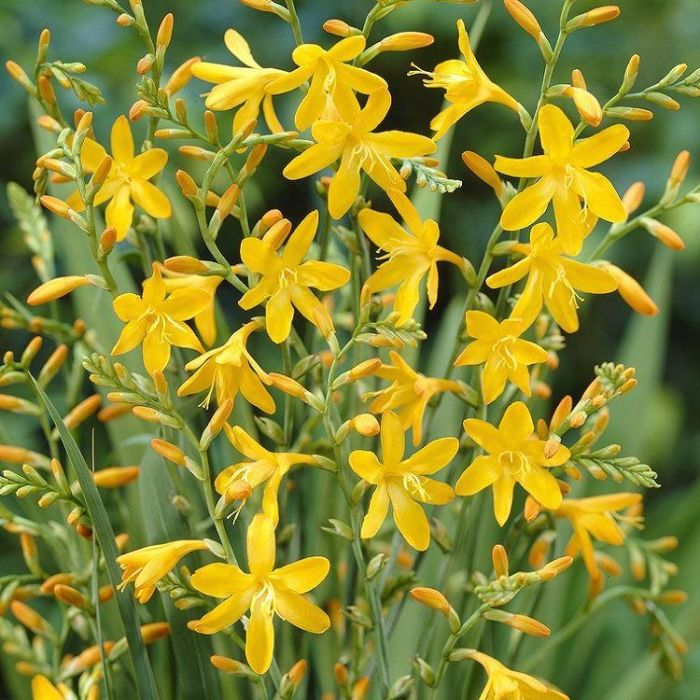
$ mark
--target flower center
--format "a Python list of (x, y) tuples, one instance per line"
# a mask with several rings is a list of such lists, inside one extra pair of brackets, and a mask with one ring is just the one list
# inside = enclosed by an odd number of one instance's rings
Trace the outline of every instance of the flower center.
[(409, 494), (418, 496), (422, 499), (427, 498), (427, 494), (420, 476), (406, 471), (402, 476), (403, 487)]
[(528, 469), (529, 465), (528, 459), (524, 453), (520, 451), (508, 450), (502, 452), (497, 456), (500, 464), (506, 472), (513, 476), (521, 474)]
[(298, 283), (297, 273), (297, 269), (288, 268), (284, 268), (279, 272), (278, 281), (280, 289), (288, 288), (293, 286)]
[(518, 362), (515, 356), (514, 351), (515, 337), (511, 335), (507, 335), (497, 341), (493, 347), (493, 351), (497, 356), (497, 367), (504, 367), (508, 370), (512, 371), (516, 370), (518, 366)]

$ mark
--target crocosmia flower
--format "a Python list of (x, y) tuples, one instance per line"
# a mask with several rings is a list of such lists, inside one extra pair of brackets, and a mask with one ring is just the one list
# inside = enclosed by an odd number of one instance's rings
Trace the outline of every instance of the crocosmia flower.
[(465, 265), (463, 259), (438, 244), (440, 234), (438, 224), (432, 219), (423, 221), (412, 202), (400, 190), (390, 189), (388, 194), (392, 202), (401, 215), (409, 230), (404, 229), (390, 215), (370, 209), (363, 209), (357, 218), (365, 233), (380, 250), (382, 262), (378, 269), (365, 282), (365, 290), (372, 293), (399, 285), (394, 302), (394, 308), (399, 316), (396, 324), (402, 325), (410, 320), (419, 301), (421, 280), (427, 275), (427, 288), (429, 305), (432, 310), (437, 300), (438, 286), (438, 262), (449, 262), (461, 268)]
[(579, 262), (563, 255), (561, 238), (555, 236), (550, 224), (542, 223), (532, 227), (529, 244), (520, 243), (513, 246), (513, 252), (526, 256), (511, 266), (489, 276), (486, 281), (489, 287), (496, 288), (508, 286), (527, 276), (526, 284), (511, 314), (527, 327), (535, 320), (544, 304), (557, 324), (567, 333), (578, 331), (579, 323), (577, 311), (581, 298), (577, 292), (604, 294), (617, 290), (617, 280), (605, 270), (596, 266)]
[(258, 674), (264, 674), (271, 665), (274, 646), (274, 633), (273, 620), (275, 615), (303, 630), (318, 634), (325, 632), (330, 626), (329, 616), (322, 610), (302, 595), (318, 586), (327, 576), (330, 566), (327, 558), (319, 556), (309, 557), (275, 569), (276, 545), (273, 522), (267, 515), (257, 514), (247, 530), (247, 554), (249, 574), (233, 564), (213, 563), (198, 569), (192, 574), (191, 585), (200, 592), (224, 600), (200, 619), (187, 623), (190, 628), (202, 634), (213, 634), (233, 625), (250, 609), (250, 615), (246, 630), (245, 654), (249, 665)]
[(459, 443), (456, 438), (448, 437), (435, 440), (427, 444), (408, 458), (404, 458), (405, 446), (405, 434), (399, 417), (391, 411), (382, 415), (381, 428), (382, 461), (372, 451), (356, 450), (350, 454), (349, 463), (354, 472), (363, 479), (376, 487), (370, 500), (369, 508), (362, 525), (361, 538), (371, 538), (376, 534), (384, 521), (391, 503), (395, 523), (403, 536), (410, 545), (420, 551), (426, 550), (430, 542), (430, 526), (426, 515), (420, 503), (443, 505), (450, 502), (454, 496), (453, 487), (428, 477), (446, 466), (457, 453)]
[(341, 287), (347, 283), (350, 277), (349, 271), (337, 264), (314, 260), (304, 261), (315, 236), (318, 225), (318, 210), (306, 216), (289, 238), (281, 255), (276, 251), (283, 240), (271, 241), (252, 237), (244, 238), (241, 244), (241, 258), (249, 270), (261, 276), (259, 282), (240, 298), (239, 305), (247, 310), (266, 302), (266, 326), (269, 337), (276, 343), (282, 343), (289, 335), (295, 308), (311, 323), (317, 326), (326, 338), (334, 331), (333, 321), (327, 309), (311, 290), (329, 291)]
[(354, 97), (346, 104), (337, 104), (337, 119), (323, 119), (315, 122), (312, 128), (312, 135), (316, 143), (292, 160), (283, 171), (284, 176), (293, 180), (307, 177), (328, 167), (339, 159), (339, 168), (332, 178), (328, 195), (329, 210), (334, 219), (338, 219), (345, 215), (357, 198), (360, 191), (361, 175), (362, 170), (384, 190), (397, 189), (404, 192), (407, 186), (390, 159), (423, 156), (434, 152), (436, 147), (432, 140), (424, 136), (396, 130), (380, 132), (374, 131), (387, 115), (391, 102), (389, 91), (384, 89), (372, 92), (362, 110)]
[(538, 124), (543, 154), (521, 159), (496, 156), (495, 169), (504, 174), (524, 178), (537, 178), (536, 182), (519, 193), (505, 206), (500, 223), (505, 230), (519, 230), (532, 224), (544, 214), (550, 202), (553, 202), (558, 234), (561, 238), (563, 251), (573, 256), (580, 252), (584, 238), (592, 229), (590, 214), (614, 223), (623, 222), (627, 215), (620, 197), (606, 176), (588, 170), (607, 160), (617, 153), (629, 139), (629, 129), (620, 124), (609, 127), (590, 137), (576, 141), (574, 127), (561, 109), (553, 105), (544, 105), (539, 112)]
[[(160, 148), (152, 148), (137, 155), (134, 154), (134, 142), (129, 122), (126, 116), (122, 115), (114, 123), (111, 132), (112, 163), (108, 175), (95, 196), (94, 205), (110, 202), (106, 207), (105, 218), (107, 226), (115, 227), (118, 242), (125, 238), (132, 224), (135, 204), (142, 208), (147, 214), (159, 219), (171, 217), (171, 205), (167, 196), (149, 180), (162, 171), (168, 160), (167, 152)], [(108, 155), (103, 146), (88, 138), (83, 143), (81, 150), (81, 163), (86, 173), (93, 173)], [(83, 211), (84, 204), (77, 189), (66, 201), (75, 211)]]
[(478, 419), (467, 419), (464, 423), (465, 430), (470, 438), (485, 451), (485, 455), (477, 456), (460, 477), (454, 489), (459, 496), (470, 496), (492, 485), (494, 500), (494, 511), (497, 522), (502, 526), (510, 515), (515, 484), (518, 483), (540, 503), (550, 509), (557, 509), (562, 501), (562, 494), (556, 479), (548, 468), (563, 465), (569, 458), (571, 452), (563, 445), (559, 445), (551, 457), (545, 455), (545, 441), (538, 439), (534, 432), (534, 425), (527, 406), (519, 401), (509, 405), (497, 427)]

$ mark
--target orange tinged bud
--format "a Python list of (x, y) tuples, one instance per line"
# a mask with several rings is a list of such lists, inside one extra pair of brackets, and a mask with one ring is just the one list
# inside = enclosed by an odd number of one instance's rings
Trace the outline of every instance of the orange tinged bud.
[(238, 200), (240, 195), (240, 189), (239, 185), (235, 183), (228, 187), (219, 200), (216, 207), (222, 219), (226, 218), (230, 214)]
[(308, 665), (305, 659), (301, 659), (294, 664), (288, 672), (287, 675), (295, 686), (299, 686), (301, 683), (307, 671)]
[(41, 98), (50, 105), (56, 105), (56, 95), (53, 87), (49, 79), (45, 75), (40, 75), (37, 81), (37, 84)]
[(334, 665), (333, 671), (335, 680), (338, 686), (343, 687), (347, 685), (349, 681), (349, 673), (347, 667), (342, 663), (339, 662)]
[(174, 17), (172, 13), (166, 14), (161, 23), (158, 30), (156, 40), (156, 46), (158, 50), (165, 50), (170, 44), (172, 37), (174, 22)]
[(669, 188), (674, 188), (679, 186), (683, 183), (687, 176), (690, 164), (691, 158), (689, 151), (683, 150), (677, 157), (674, 163), (668, 183)]
[(538, 21), (530, 9), (518, 0), (504, 0), (504, 4), (507, 11), (519, 26), (536, 40), (538, 40), (542, 31)]
[(587, 28), (611, 21), (619, 17), (621, 12), (619, 7), (615, 5), (597, 7), (576, 17), (575, 17), (566, 25), (571, 29)]
[(563, 556), (548, 563), (538, 571), (540, 578), (544, 581), (551, 580), (569, 568), (573, 563), (573, 558), (569, 556)]
[(289, 395), (302, 400), (306, 400), (307, 390), (299, 383), (289, 377), (274, 372), (267, 374), (271, 385)]
[(367, 676), (361, 676), (356, 682), (353, 687), (351, 696), (351, 700), (363, 700), (367, 697), (370, 685), (370, 678)]
[(408, 31), (406, 32), (399, 32), (384, 38), (379, 43), (379, 52), (390, 51), (405, 51), (417, 49), (429, 46), (434, 43), (434, 37), (429, 34), (421, 32)]
[(66, 202), (50, 195), (42, 195), (40, 199), (41, 204), (47, 209), (58, 216), (64, 218), (68, 218), (70, 208)]
[(224, 656), (216, 655), (211, 655), (210, 660), (211, 664), (216, 668), (226, 673), (235, 674), (244, 673), (248, 670), (243, 664), (233, 659)]
[(498, 174), (490, 163), (477, 153), (469, 151), (462, 152), (462, 159), (465, 165), (480, 179), (492, 188), (498, 197), (502, 195), (504, 187), (503, 183)]
[(410, 590), (410, 594), (413, 599), (427, 607), (437, 610), (446, 615), (450, 612), (451, 606), (443, 594), (433, 588), (423, 587), (416, 587)]
[(625, 193), (622, 198), (623, 205), (628, 216), (638, 210), (642, 203), (645, 195), (646, 188), (643, 182), (634, 182)]
[(643, 288), (632, 276), (625, 272), (621, 268), (609, 263), (605, 263), (602, 267), (614, 276), (618, 283), (618, 292), (620, 295), (629, 306), (642, 315), (653, 316), (659, 314), (659, 308)]
[(197, 196), (197, 186), (193, 178), (188, 173), (183, 170), (178, 170), (176, 173), (176, 181), (184, 196), (189, 197)]
[(73, 275), (71, 276), (59, 277), (48, 281), (36, 288), (28, 297), (27, 303), (32, 306), (41, 305), (62, 297), (70, 293), (76, 289), (91, 284), (90, 279), (84, 275)]
[(53, 588), (52, 592), (55, 598), (66, 604), (83, 609), (87, 607), (88, 601), (86, 597), (76, 589), (69, 585), (58, 583)]
[(351, 35), (360, 33), (359, 31), (352, 27), (345, 21), (337, 19), (330, 19), (323, 24), (323, 28), (327, 33), (344, 38), (351, 36)]
[(21, 66), (14, 61), (9, 60), (4, 64), (8, 73), (12, 78), (23, 86), (31, 86), (31, 82), (26, 73), (21, 67)]
[(171, 629), (169, 624), (165, 622), (156, 622), (142, 625), (140, 629), (142, 638), (145, 644), (148, 645), (156, 642), (166, 637), (170, 634)]
[(64, 418), (64, 422), (67, 428), (71, 430), (77, 427), (98, 411), (102, 400), (99, 394), (95, 394), (82, 401), (67, 414)]
[(18, 600), (13, 600), (10, 604), (10, 609), (15, 618), (23, 625), (36, 634), (41, 635), (45, 635), (53, 631), (50, 625), (41, 615), (28, 605)]
[(191, 256), (183, 255), (167, 258), (164, 263), (165, 268), (169, 271), (184, 274), (202, 274), (208, 272), (209, 269), (204, 262)]
[(148, 107), (148, 103), (143, 100), (137, 100), (130, 108), (128, 113), (128, 117), (130, 121), (136, 121), (144, 116), (147, 112)]
[(120, 417), (131, 412), (131, 407), (127, 404), (120, 404), (116, 403), (105, 407), (100, 410), (97, 415), (98, 420), (105, 423)]
[(42, 583), (40, 589), (45, 595), (52, 595), (55, 586), (59, 584), (69, 584), (75, 579), (74, 575), (69, 573), (59, 573), (51, 576)]
[(499, 577), (508, 575), (509, 564), (508, 557), (506, 550), (501, 544), (496, 544), (492, 550), (492, 560), (495, 573)]
[(192, 66), (201, 61), (200, 57), (196, 56), (187, 60), (175, 70), (166, 84), (165, 89), (166, 93), (171, 96), (175, 94), (186, 86), (192, 80)]
[(654, 219), (644, 218), (641, 222), (645, 229), (665, 246), (675, 251), (681, 251), (685, 249), (685, 244), (682, 238), (672, 229), (666, 225)]
[(350, 427), (359, 434), (365, 437), (372, 437), (378, 435), (380, 431), (380, 425), (377, 419), (374, 415), (367, 413), (356, 415), (350, 422)]
[(171, 443), (162, 439), (155, 438), (151, 442), (151, 447), (160, 455), (172, 463), (179, 465), (183, 465), (185, 462), (185, 454), (177, 447)]
[(93, 473), (94, 483), (101, 488), (120, 488), (134, 481), (139, 477), (140, 469), (138, 466), (127, 466), (123, 467), (110, 467)]
[(224, 496), (227, 503), (231, 503), (235, 501), (246, 501), (252, 494), (252, 488), (246, 480), (235, 480), (228, 485)]

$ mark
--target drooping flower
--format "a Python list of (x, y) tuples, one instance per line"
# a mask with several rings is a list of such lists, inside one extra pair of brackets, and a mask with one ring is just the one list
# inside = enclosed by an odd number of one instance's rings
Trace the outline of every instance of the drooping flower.
[[(153, 148), (134, 156), (134, 143), (129, 121), (123, 114), (115, 121), (111, 131), (112, 164), (107, 176), (95, 197), (94, 204), (99, 205), (109, 201), (105, 214), (106, 225), (115, 228), (118, 242), (124, 239), (132, 223), (134, 212), (133, 202), (154, 218), (169, 218), (171, 214), (171, 205), (166, 195), (149, 180), (162, 171), (168, 160), (168, 153), (160, 148)], [(81, 161), (84, 171), (88, 173), (94, 172), (108, 155), (103, 146), (88, 137), (81, 146)], [(84, 203), (77, 189), (67, 199), (68, 205), (76, 211), (83, 211)]]
[(240, 131), (247, 122), (258, 119), (261, 108), (269, 129), (273, 132), (279, 132), (284, 130), (275, 113), (272, 98), (272, 93), (269, 89), (271, 83), (286, 74), (284, 70), (261, 67), (255, 60), (248, 44), (241, 34), (233, 29), (228, 29), (224, 35), (224, 42), (228, 50), (242, 63), (244, 67), (212, 63), (201, 61), (192, 65), (192, 74), (199, 78), (216, 84), (206, 98), (205, 105), (211, 110), (226, 110), (238, 108), (233, 121), (233, 133)]
[(520, 107), (519, 103), (501, 88), (490, 80), (479, 64), (471, 48), (467, 31), (463, 20), (459, 18), (457, 22), (458, 34), (458, 44), (464, 60), (456, 59), (447, 60), (438, 64), (432, 72), (418, 70), (408, 74), (424, 74), (428, 76), (423, 82), (426, 87), (445, 90), (445, 100), (450, 105), (432, 119), (430, 126), (436, 133), (434, 137), (438, 141), (452, 126), (474, 108), (488, 102), (500, 103), (517, 112)]
[(216, 477), (215, 484), (216, 491), (228, 501), (237, 500), (229, 495), (239, 493), (241, 484), (249, 487), (251, 491), (261, 484), (265, 483), (262, 501), (263, 512), (270, 517), (275, 527), (279, 518), (278, 493), (281, 481), (293, 466), (304, 464), (309, 465), (315, 464), (314, 456), (297, 453), (285, 452), (270, 452), (251, 437), (243, 428), (226, 424), (224, 428), (226, 435), (235, 449), (246, 457), (248, 461), (240, 462), (227, 467)]
[(143, 342), (143, 359), (145, 368), (151, 375), (164, 370), (170, 360), (171, 346), (190, 348), (204, 353), (204, 349), (192, 329), (184, 322), (202, 312), (211, 301), (210, 295), (202, 289), (189, 287), (176, 290), (172, 294), (168, 294), (158, 266), (154, 263), (152, 276), (144, 281), (142, 297), (132, 292), (119, 295), (113, 302), (114, 311), (121, 321), (126, 323), (112, 351), (112, 355), (119, 355), (130, 351)]
[(388, 112), (391, 102), (391, 96), (387, 90), (377, 90), (371, 93), (364, 107), (360, 109), (355, 99), (347, 104), (336, 104), (338, 112), (337, 119), (323, 119), (315, 122), (312, 128), (312, 135), (316, 143), (292, 160), (283, 171), (284, 176), (293, 180), (309, 176), (326, 168), (340, 158), (340, 164), (331, 181), (328, 196), (329, 210), (334, 219), (338, 219), (345, 215), (355, 201), (360, 191), (361, 171), (365, 171), (378, 186), (387, 191), (393, 188), (404, 192), (407, 186), (390, 159), (423, 156), (434, 152), (436, 147), (432, 140), (424, 136), (396, 130), (380, 132), (374, 132)]
[(295, 124), (299, 130), (305, 130), (315, 122), (325, 116), (329, 106), (329, 101), (334, 105), (347, 105), (356, 103), (354, 91), (367, 95), (378, 89), (386, 89), (387, 85), (384, 79), (365, 69), (350, 64), (364, 49), (367, 41), (362, 34), (341, 39), (327, 51), (317, 44), (303, 44), (293, 50), (292, 59), (298, 68), (283, 76), (277, 78), (269, 87), (271, 94), (285, 93), (295, 89), (310, 79), (310, 85), (295, 114)]
[(271, 664), (274, 646), (274, 634), (273, 619), (275, 615), (303, 630), (318, 634), (325, 632), (331, 626), (328, 615), (302, 595), (320, 584), (327, 576), (330, 567), (329, 560), (320, 556), (308, 557), (279, 568), (275, 568), (275, 535), (272, 520), (263, 514), (256, 514), (247, 532), (247, 556), (250, 573), (243, 572), (238, 566), (222, 563), (212, 563), (196, 570), (191, 577), (191, 585), (201, 593), (225, 600), (198, 620), (188, 623), (188, 627), (201, 634), (213, 634), (236, 623), (247, 610), (251, 611), (246, 631), (245, 653), (249, 665), (258, 674), (266, 673)]
[(259, 365), (248, 351), (246, 345), (251, 333), (262, 328), (261, 324), (256, 321), (251, 321), (232, 334), (225, 344), (209, 351), (186, 364), (185, 369), (195, 372), (177, 389), (178, 396), (186, 396), (207, 391), (207, 396), (201, 404), (207, 408), (213, 393), (219, 406), (229, 399), (234, 401), (239, 392), (250, 403), (266, 413), (274, 413), (276, 404), (263, 384), (267, 379), (267, 374)]
[(143, 605), (152, 597), (157, 583), (169, 573), (185, 555), (195, 551), (207, 549), (206, 543), (201, 540), (179, 540), (171, 542), (145, 547), (119, 556), (116, 561), (123, 570), (122, 580), (119, 586), (122, 589), (133, 582), (135, 587), (134, 595)]
[(481, 376), (482, 393), (485, 404), (491, 403), (502, 394), (507, 380), (511, 381), (527, 396), (531, 395), (530, 378), (527, 365), (545, 362), (549, 353), (534, 342), (525, 340), (520, 337), (527, 328), (520, 319), (512, 317), (499, 322), (492, 316), (484, 312), (471, 310), (466, 313), (466, 333), (475, 340), (469, 343), (455, 361), (455, 366), (484, 364)]
[(202, 276), (194, 274), (184, 274), (171, 271), (159, 264), (167, 291), (171, 293), (179, 289), (188, 288), (196, 288), (204, 291), (209, 295), (211, 302), (200, 312), (194, 316), (195, 327), (205, 345), (211, 346), (216, 339), (216, 324), (214, 299), (218, 288), (224, 278), (217, 275)]
[(463, 259), (438, 244), (439, 230), (438, 223), (431, 219), (423, 221), (412, 202), (400, 190), (390, 189), (387, 194), (408, 227), (408, 231), (396, 222), (390, 215), (370, 209), (363, 209), (357, 218), (365, 233), (383, 253), (381, 257), (384, 261), (365, 283), (365, 291), (372, 293), (399, 285), (393, 308), (400, 314), (396, 324), (402, 325), (410, 320), (419, 301), (421, 280), (427, 275), (427, 289), (430, 308), (436, 303), (438, 290), (438, 272), (437, 265), (439, 261), (449, 262), (461, 268), (464, 264)]
[(334, 331), (333, 321), (327, 309), (309, 288), (313, 288), (326, 292), (346, 285), (350, 277), (349, 271), (340, 265), (316, 260), (304, 261), (315, 235), (318, 224), (318, 211), (313, 211), (305, 217), (289, 238), (281, 255), (276, 252), (282, 240), (273, 242), (252, 237), (244, 238), (241, 244), (241, 258), (248, 269), (262, 277), (258, 283), (242, 296), (238, 304), (244, 309), (248, 310), (266, 301), (266, 326), (269, 337), (276, 343), (282, 343), (289, 335), (295, 308), (311, 323), (318, 327), (326, 338)]
[(509, 517), (512, 505), (514, 487), (517, 482), (539, 502), (549, 509), (556, 509), (561, 505), (562, 495), (557, 481), (548, 468), (563, 465), (569, 458), (571, 452), (563, 445), (559, 445), (551, 458), (545, 455), (545, 442), (534, 435), (534, 425), (527, 406), (518, 400), (507, 408), (497, 428), (485, 421), (477, 419), (468, 419), (463, 423), (467, 435), (488, 454), (476, 457), (459, 478), (455, 488), (456, 493), (461, 496), (470, 496), (488, 487), (493, 486), (494, 512), (497, 522), (502, 526)]
[(428, 377), (415, 371), (396, 351), (390, 351), (390, 364), (384, 364), (373, 374), (392, 384), (382, 390), (366, 394), (363, 398), (372, 400), (369, 406), (369, 412), (380, 414), (390, 411), (397, 412), (404, 430), (412, 428), (414, 446), (419, 445), (422, 439), (423, 421), (426, 408), (432, 397), (439, 393), (448, 391), (459, 392), (460, 388), (456, 381), (439, 378)]
[(580, 552), (591, 579), (600, 580), (602, 575), (596, 561), (593, 539), (615, 546), (624, 544), (625, 534), (615, 518), (616, 512), (640, 502), (642, 498), (641, 494), (624, 492), (620, 493), (576, 499), (570, 498), (564, 499), (559, 507), (554, 513), (556, 517), (568, 519), (574, 531), (566, 549), (566, 554), (574, 557)]
[(629, 129), (620, 124), (609, 127), (590, 137), (576, 141), (573, 126), (562, 110), (554, 105), (544, 105), (539, 112), (538, 122), (543, 154), (522, 159), (496, 156), (495, 169), (504, 174), (524, 178), (538, 178), (536, 182), (519, 193), (506, 205), (501, 218), (501, 224), (505, 230), (518, 230), (531, 225), (543, 215), (551, 201), (553, 201), (557, 231), (562, 240), (562, 250), (574, 256), (580, 252), (584, 239), (592, 227), (591, 215), (615, 223), (623, 222), (627, 216), (621, 199), (608, 179), (600, 173), (590, 172), (590, 168), (607, 160), (620, 150), (629, 138)]
[(473, 650), (468, 656), (482, 665), (488, 676), (487, 683), (483, 690), (479, 700), (505, 700), (509, 698), (516, 700), (569, 700), (568, 696), (552, 686), (532, 676), (509, 669), (496, 659), (481, 652)]
[(356, 450), (350, 454), (349, 463), (354, 472), (368, 483), (376, 486), (361, 528), (361, 538), (371, 538), (376, 534), (384, 521), (391, 503), (395, 523), (408, 544), (420, 551), (426, 550), (430, 542), (430, 528), (428, 520), (419, 502), (443, 506), (454, 498), (454, 492), (451, 486), (427, 477), (443, 468), (454, 458), (459, 446), (459, 441), (452, 437), (441, 438), (430, 442), (408, 458), (404, 459), (405, 443), (404, 429), (399, 418), (395, 413), (389, 411), (383, 414), (381, 422), (381, 437), (382, 455), (381, 462), (372, 451)]
[(617, 281), (606, 270), (574, 260), (563, 255), (561, 237), (555, 237), (550, 224), (540, 223), (532, 228), (529, 245), (520, 243), (513, 246), (513, 251), (526, 256), (511, 266), (488, 277), (486, 281), (491, 288), (498, 288), (513, 284), (527, 275), (527, 282), (512, 312), (512, 317), (521, 320), (527, 327), (532, 323), (544, 304), (558, 325), (566, 332), (572, 333), (578, 330), (579, 326), (577, 311), (580, 298), (576, 291), (600, 294), (612, 292), (617, 288)]

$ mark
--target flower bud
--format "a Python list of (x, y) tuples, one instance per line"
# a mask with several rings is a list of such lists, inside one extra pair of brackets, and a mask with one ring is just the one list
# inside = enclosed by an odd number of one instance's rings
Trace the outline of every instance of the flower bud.
[(354, 35), (361, 34), (361, 30), (354, 28), (344, 21), (339, 19), (330, 19), (323, 23), (323, 30), (330, 34), (344, 38)]
[(427, 47), (434, 43), (434, 37), (428, 33), (410, 31), (396, 33), (386, 37), (379, 42), (378, 48), (378, 52), (395, 51), (405, 51)]
[(79, 591), (71, 586), (65, 584), (57, 583), (53, 588), (52, 592), (55, 598), (66, 604), (82, 609), (89, 607), (89, 600)]
[(535, 16), (528, 7), (518, 0), (504, 0), (505, 8), (518, 25), (526, 32), (532, 36), (535, 40), (539, 40), (540, 35), (542, 32), (541, 26)]
[(615, 277), (618, 284), (618, 293), (630, 307), (642, 315), (653, 316), (659, 314), (659, 309), (657, 305), (634, 278), (620, 268), (610, 263), (605, 263), (602, 267)]
[(497, 577), (506, 576), (508, 575), (509, 564), (508, 557), (506, 550), (501, 544), (496, 544), (492, 550), (492, 560), (495, 573)]
[(640, 222), (647, 231), (664, 245), (669, 248), (676, 251), (681, 251), (685, 249), (685, 244), (682, 238), (671, 228), (655, 219), (643, 217)]
[(76, 289), (91, 283), (89, 278), (85, 275), (74, 275), (55, 278), (44, 283), (35, 289), (27, 298), (27, 303), (32, 306), (41, 305), (62, 297), (70, 293)]
[(615, 5), (598, 7), (579, 15), (575, 17), (567, 23), (566, 27), (568, 31), (572, 31), (578, 29), (591, 27), (614, 20), (619, 16), (621, 12), (619, 7)]
[(538, 571), (541, 580), (546, 581), (553, 579), (570, 567), (573, 563), (573, 558), (569, 556), (563, 556), (548, 563)]
[(634, 182), (625, 193), (622, 198), (623, 205), (628, 216), (632, 214), (639, 209), (643, 201), (646, 189), (646, 188), (643, 182)]
[(172, 37), (174, 22), (174, 17), (172, 13), (168, 13), (164, 17), (158, 29), (156, 40), (156, 49), (163, 52), (170, 44)]
[(96, 485), (101, 488), (108, 488), (110, 489), (122, 487), (132, 482), (138, 478), (140, 473), (140, 468), (137, 466), (128, 466), (124, 467), (110, 467), (93, 473), (93, 478)]
[(102, 400), (100, 394), (95, 394), (82, 401), (77, 405), (64, 417), (63, 421), (69, 430), (73, 430), (94, 414), (96, 413), (100, 406)]
[(149, 645), (158, 641), (168, 636), (171, 630), (170, 625), (166, 622), (156, 622), (142, 625), (140, 629), (141, 634), (144, 644)]
[(477, 153), (470, 151), (466, 151), (462, 153), (462, 159), (465, 165), (480, 179), (493, 189), (497, 197), (502, 196), (504, 189), (504, 184), (491, 164), (485, 159)]
[(248, 674), (252, 672), (250, 670), (245, 664), (230, 658), (218, 655), (211, 655), (210, 660), (211, 664), (217, 669), (230, 674)]
[(410, 590), (410, 594), (413, 599), (427, 607), (437, 610), (447, 616), (451, 608), (450, 604), (444, 595), (438, 591), (432, 588), (422, 587), (416, 587)]
[(167, 82), (164, 89), (168, 96), (172, 96), (184, 88), (192, 80), (192, 66), (201, 61), (200, 57), (196, 56), (189, 59), (179, 66), (173, 73)]
[(186, 456), (180, 449), (166, 440), (155, 438), (151, 442), (152, 449), (167, 460), (177, 465), (184, 465)]

